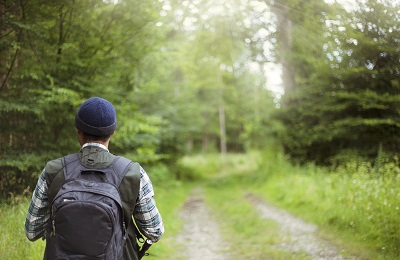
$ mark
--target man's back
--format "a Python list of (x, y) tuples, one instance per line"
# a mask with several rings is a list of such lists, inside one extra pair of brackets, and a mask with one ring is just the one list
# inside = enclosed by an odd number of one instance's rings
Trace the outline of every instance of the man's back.
[[(108, 167), (115, 168), (113, 162), (116, 156), (110, 153), (108, 149), (109, 142), (117, 127), (116, 110), (110, 102), (102, 98), (93, 97), (82, 103), (75, 116), (75, 124), (81, 149), (77, 155), (80, 167), (74, 166), (72, 170), (78, 169), (78, 176), (81, 176), (82, 167), (98, 173), (89, 173), (89, 181), (71, 181), (64, 188), (76, 195), (64, 198), (57, 194), (66, 180), (71, 177), (64, 175), (64, 165), (68, 166), (69, 162), (64, 163), (62, 158), (50, 161), (40, 175), (32, 196), (25, 223), (25, 232), (28, 239), (34, 241), (40, 238), (48, 239), (46, 246), (46, 252), (51, 252), (52, 238), (51, 233), (57, 232), (59, 221), (64, 220), (68, 223), (70, 216), (69, 212), (74, 210), (65, 210), (64, 219), (56, 219), (50, 220), (50, 216), (54, 216), (52, 209), (58, 209), (57, 214), (68, 205), (77, 206), (69, 200), (77, 198), (88, 201), (90, 197), (84, 197), (79, 189), (88, 186), (106, 186), (106, 184), (98, 184), (94, 179), (101, 182), (102, 171)], [(124, 259), (137, 259), (137, 247), (132, 217), (134, 218), (137, 226), (143, 235), (154, 243), (160, 239), (164, 232), (164, 225), (160, 214), (155, 204), (153, 187), (149, 177), (142, 167), (137, 163), (131, 163), (123, 169), (112, 172), (116, 175), (121, 172), (127, 172), (122, 177), (112, 183), (117, 187), (117, 193), (115, 189), (111, 194), (119, 193), (120, 197), (108, 194), (110, 201), (104, 203), (111, 206), (110, 215), (119, 215), (112, 210), (119, 207), (123, 209), (123, 216), (121, 222), (127, 226), (126, 241), (124, 249)], [(85, 230), (86, 225), (84, 225), (69, 235), (68, 243), (79, 233), (89, 233), (93, 230)], [(52, 207), (51, 203), (56, 196), (56, 201), (59, 206)], [(92, 203), (83, 202), (77, 205), (82, 207)], [(91, 233), (87, 239), (91, 237), (97, 238), (97, 234)], [(84, 212), (82, 208), (76, 211), (77, 218), (80, 212)], [(104, 174), (112, 179), (114, 175)], [(108, 207), (101, 207), (106, 213)], [(85, 219), (84, 223), (90, 223), (89, 219)], [(80, 221), (73, 219), (72, 224)], [(100, 212), (91, 214), (98, 216)], [(97, 200), (103, 202), (100, 196)], [(80, 242), (74, 246), (80, 246)], [(105, 237), (104, 234), (98, 237)], [(104, 229), (99, 227), (96, 229)]]
[[(137, 259), (137, 245), (130, 242), (135, 242), (136, 238), (128, 238), (128, 245), (125, 247), (126, 227), (132, 228), (131, 217), (134, 213), (134, 204), (126, 202), (124, 208), (123, 201), (136, 201), (140, 184), (140, 174), (138, 165), (125, 158), (113, 155), (99, 148), (88, 146), (79, 153), (71, 155), (49, 162), (46, 167), (46, 180), (49, 185), (49, 199), (52, 210), (51, 215), (51, 225), (48, 226), (45, 259), (56, 259), (55, 254), (67, 256), (73, 254), (80, 254), (93, 257), (97, 256), (101, 259), (122, 259), (122, 252), (125, 248), (125, 254), (131, 256), (126, 259)], [(122, 184), (121, 196), (118, 189)]]

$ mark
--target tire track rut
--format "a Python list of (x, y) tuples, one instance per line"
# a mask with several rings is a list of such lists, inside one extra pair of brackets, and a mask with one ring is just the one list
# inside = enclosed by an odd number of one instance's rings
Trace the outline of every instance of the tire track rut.
[(358, 259), (351, 257), (344, 257), (341, 250), (329, 242), (319, 237), (316, 233), (318, 229), (316, 225), (304, 222), (304, 221), (292, 215), (287, 211), (271, 206), (259, 197), (253, 194), (247, 194), (246, 197), (256, 209), (259, 213), (261, 218), (266, 218), (271, 219), (277, 222), (286, 241), (278, 245), (276, 248), (288, 252), (303, 252), (312, 259), (327, 259), (331, 260), (348, 259)]
[(177, 259), (203, 260), (226, 260), (230, 259), (228, 253), (228, 247), (221, 237), (219, 229), (219, 226), (210, 210), (205, 203), (202, 188), (196, 188), (191, 193), (188, 199), (184, 205), (180, 216), (183, 221), (183, 228), (177, 239), (179, 244), (184, 245), (180, 248), (184, 248), (177, 257)]

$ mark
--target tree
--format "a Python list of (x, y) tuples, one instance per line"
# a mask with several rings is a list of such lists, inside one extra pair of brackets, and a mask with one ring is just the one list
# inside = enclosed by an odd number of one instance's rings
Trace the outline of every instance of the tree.
[[(7, 123), (1, 125), (0, 150), (0, 168), (3, 173), (0, 178), (1, 191), (6, 194), (12, 185), (18, 193), (33, 183), (36, 178), (36, 174), (48, 159), (79, 149), (73, 124), (75, 111), (83, 100), (91, 96), (100, 96), (110, 99), (117, 107), (126, 100), (127, 92), (133, 91), (125, 86), (124, 75), (130, 75), (151, 48), (142, 46), (152, 46), (152, 41), (157, 38), (140, 31), (143, 25), (148, 25), (145, 31), (151, 33), (149, 20), (153, 20), (158, 8), (157, 4), (132, 1), (121, 1), (117, 4), (99, 0), (87, 1), (5, 1), (0, 4), (3, 25), (0, 31), (1, 61), (0, 76), (1, 82), (0, 97), (0, 120)], [(116, 147), (118, 152), (126, 152), (125, 147), (121, 145)], [(142, 124), (153, 124), (144, 118)], [(140, 13), (141, 20), (133, 14)], [(131, 148), (131, 144), (127, 142), (126, 147)], [(130, 47), (136, 47), (135, 51), (131, 51)]]
[(387, 1), (368, 1), (368, 3), (359, 2), (357, 8), (347, 11), (339, 6), (334, 6), (330, 12), (321, 13), (325, 25), (324, 36), (325, 40), (321, 41), (320, 48), (325, 57), (314, 63), (320, 66), (308, 71), (313, 72), (307, 74), (306, 83), (296, 94), (289, 99), (290, 105), (281, 112), (280, 117), (286, 126), (286, 132), (282, 135), (287, 152), (294, 158), (301, 161), (313, 160), (319, 163), (329, 163), (340, 162), (349, 158), (349, 154), (362, 156), (370, 159), (376, 157), (379, 147), (398, 154), (399, 134), (398, 93), (398, 71), (396, 62), (399, 58), (397, 44), (399, 37), (397, 24), (399, 6)]
[(100, 96), (108, 99), (117, 107), (118, 129), (110, 144), (113, 151), (147, 163), (159, 160), (174, 160), (185, 152), (212, 151), (242, 151), (255, 145), (262, 145), (260, 141), (269, 131), (269, 116), (274, 107), (270, 93), (265, 87), (265, 78), (262, 65), (268, 58), (263, 53), (268, 33), (266, 29), (271, 22), (265, 15), (266, 6), (260, 2), (233, 1), (184, 1), (178, 5), (175, 1), (145, 1), (127, 0), (111, 1), (101, 0), (79, 1), (22, 1), (4, 1), (0, 6), (4, 26), (0, 30), (1, 61), (0, 119), (8, 124), (1, 125), (0, 170), (5, 173), (0, 176), (0, 185), (5, 194), (13, 187), (18, 194), (29, 185), (33, 186), (36, 176), (47, 160), (79, 149), (73, 123), (76, 109), (87, 97)]
[(257, 61), (261, 63), (266, 59), (255, 52), (264, 38), (260, 32), (260, 21), (255, 19), (250, 21), (247, 17), (257, 17), (263, 9), (237, 2), (221, 1), (184, 2), (182, 6), (172, 1), (164, 4), (165, 17), (160, 23), (160, 27), (165, 32), (166, 40), (159, 48), (159, 52), (147, 59), (145, 69), (139, 72), (143, 77), (147, 91), (136, 93), (135, 101), (146, 115), (160, 116), (163, 124), (161, 142), (159, 146), (162, 154), (179, 153), (198, 151), (240, 151), (261, 141), (249, 140), (260, 136), (254, 133), (257, 129), (264, 131), (264, 126), (256, 127), (257, 123), (264, 124), (270, 112), (264, 112), (273, 109), (272, 99), (268, 91), (264, 88), (265, 78), (262, 71), (252, 69)]

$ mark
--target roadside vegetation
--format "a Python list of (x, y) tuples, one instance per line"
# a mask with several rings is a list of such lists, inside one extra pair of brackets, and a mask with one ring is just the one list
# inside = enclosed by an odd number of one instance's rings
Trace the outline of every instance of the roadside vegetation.
[[(357, 256), (361, 259), (397, 259), (400, 255), (400, 236), (397, 232), (400, 228), (398, 218), (400, 203), (399, 197), (400, 191), (400, 171), (396, 159), (380, 153), (374, 164), (355, 160), (336, 168), (324, 168), (313, 165), (297, 166), (292, 165), (276, 147), (260, 153), (251, 153), (244, 155), (230, 155), (226, 156), (214, 155), (188, 157), (183, 160), (186, 167), (196, 169), (202, 172), (208, 172), (207, 189), (207, 201), (223, 220), (223, 227), (228, 230), (226, 235), (235, 246), (236, 250), (243, 255), (253, 253), (252, 257), (268, 256), (272, 257), (284, 253), (273, 250), (268, 251), (268, 245), (272, 245), (277, 242), (276, 230), (271, 223), (261, 222), (253, 217), (254, 212), (245, 201), (244, 197), (246, 193), (252, 192), (262, 197), (267, 201), (286, 210), (307, 221), (317, 224), (323, 237), (344, 247), (348, 254)], [(269, 230), (263, 236), (259, 236), (259, 230)], [(264, 252), (260, 251), (260, 245)]]
[(288, 210), (304, 219), (317, 224), (325, 229), (325, 234), (336, 234), (336, 238), (347, 244), (355, 254), (370, 259), (384, 258), (389, 259), (397, 259), (400, 255), (400, 223), (398, 219), (400, 207), (400, 171), (396, 160), (380, 153), (373, 167), (370, 163), (353, 160), (334, 170), (321, 168), (310, 165), (302, 167), (295, 167), (288, 163), (282, 154), (270, 154), (260, 167), (262, 174), (258, 183), (263, 183), (258, 186), (257, 193), (263, 196), (267, 200)]
[[(179, 247), (175, 239), (181, 228), (184, 220), (180, 219), (180, 210), (192, 188), (200, 185), (204, 187), (206, 200), (221, 223), (223, 236), (233, 247), (232, 255), (245, 256), (250, 259), (269, 258), (300, 258), (279, 250), (273, 246), (280, 242), (279, 231), (273, 221), (261, 220), (245, 198), (246, 194), (253, 193), (263, 197), (266, 201), (289, 211), (300, 218), (318, 225), (323, 237), (344, 247), (349, 254), (357, 256), (361, 259), (397, 259), (400, 255), (400, 240), (398, 215), (400, 206), (400, 171), (395, 161), (391, 161), (382, 154), (375, 165), (354, 161), (334, 170), (325, 169), (311, 165), (305, 166), (293, 166), (276, 148), (267, 151), (242, 154), (230, 154), (223, 156), (216, 154), (200, 155), (184, 157), (180, 162), (178, 168), (170, 169), (159, 165), (148, 170), (155, 186), (157, 205), (162, 213), (167, 231), (162, 240), (151, 248), (149, 259), (170, 259)], [(28, 206), (27, 200), (23, 197), (17, 197), (12, 204), (3, 204), (0, 209), (0, 231), (2, 235), (0, 246), (0, 255), (6, 259), (41, 259), (45, 243), (41, 241), (30, 243), (25, 237), (23, 226)]]

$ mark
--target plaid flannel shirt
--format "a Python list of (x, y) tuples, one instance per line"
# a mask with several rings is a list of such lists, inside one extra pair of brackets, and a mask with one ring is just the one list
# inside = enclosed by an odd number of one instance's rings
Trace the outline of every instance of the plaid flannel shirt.
[[(140, 188), (136, 205), (134, 218), (137, 224), (146, 237), (156, 243), (161, 237), (164, 232), (164, 225), (160, 214), (156, 206), (153, 187), (150, 179), (144, 169), (140, 166)], [(45, 177), (45, 171), (43, 170), (39, 178), (32, 197), (25, 223), (25, 232), (28, 239), (34, 241), (43, 236), (49, 222), (50, 214), (50, 210), (47, 192), (48, 186)], [(101, 147), (108, 151), (106, 147), (95, 143), (84, 144), (83, 148), (88, 145), (93, 145)]]

